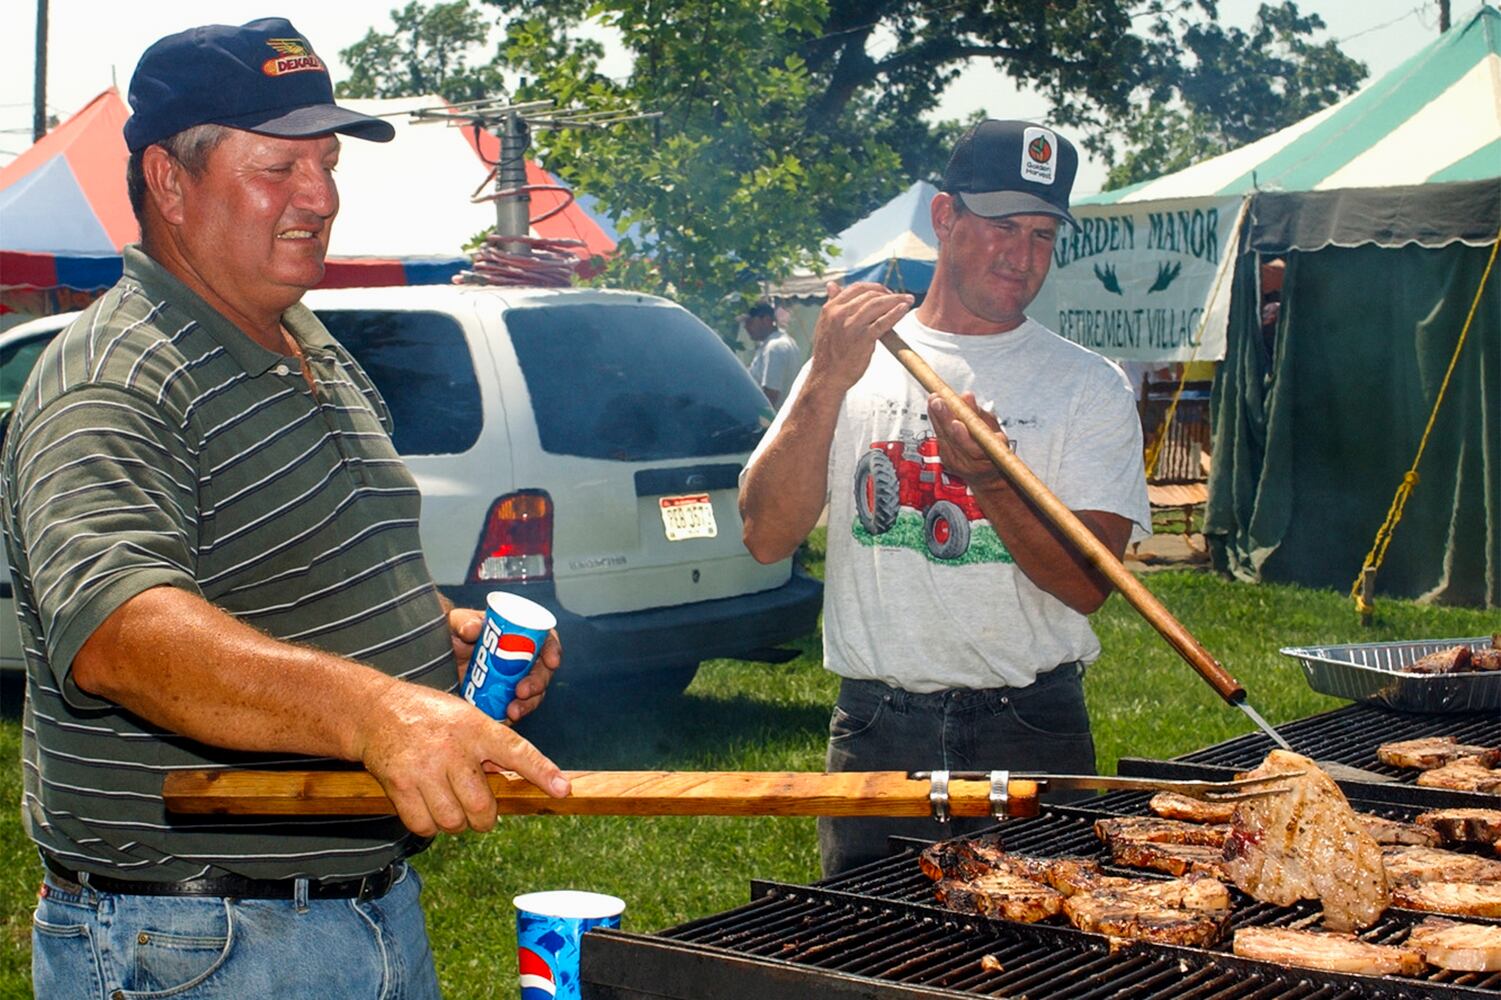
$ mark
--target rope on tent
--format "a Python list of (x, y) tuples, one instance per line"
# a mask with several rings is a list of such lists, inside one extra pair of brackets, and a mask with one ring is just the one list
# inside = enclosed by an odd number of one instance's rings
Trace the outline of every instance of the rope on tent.
[(1365, 592), (1363, 585), (1368, 573), (1372, 575), (1379, 569), (1408, 500), (1420, 477), (1417, 470), (1468, 334), (1501, 245), (1501, 232), (1499, 232), (1479, 283), (1476, 294), (1458, 339), (1413, 460), (1396, 491), (1384, 521), (1377, 532), (1371, 548), (1364, 560), (1361, 571), (1354, 580), (1350, 593), (1361, 616), (1368, 617), (1375, 609)]
[(894, 254), (887, 262), (881, 283), (886, 286), (889, 290), (897, 292), (907, 292), (906, 288), (902, 278), (898, 259)]

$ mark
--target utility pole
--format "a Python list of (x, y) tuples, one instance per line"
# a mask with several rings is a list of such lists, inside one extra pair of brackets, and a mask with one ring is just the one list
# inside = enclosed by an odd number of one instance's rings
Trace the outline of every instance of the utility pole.
[(1451, 26), (1450, 11), (1450, 0), (1438, 0), (1439, 12), (1439, 29), (1441, 33), (1447, 32)]
[(47, 133), (46, 94), (46, 75), (48, 20), (48, 0), (37, 0), (34, 96), (33, 141), (38, 141)]

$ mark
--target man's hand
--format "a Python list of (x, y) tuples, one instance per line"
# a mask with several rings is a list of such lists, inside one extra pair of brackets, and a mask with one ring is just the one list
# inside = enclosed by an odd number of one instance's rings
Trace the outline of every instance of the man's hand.
[(828, 297), (815, 326), (810, 378), (818, 378), (842, 394), (858, 382), (868, 366), (878, 339), (892, 328), (911, 308), (914, 300), (910, 294), (891, 292), (883, 286), (872, 282), (860, 282), (843, 288), (831, 281), (826, 287)]
[[(945, 471), (962, 478), (975, 492), (1007, 486), (1007, 482), (994, 463), (955, 413), (937, 393), (930, 395), (928, 401), (930, 423), (938, 440), (940, 458)], [(965, 392), (960, 397), (999, 438), (1003, 444), (1010, 444), (994, 414), (981, 408), (972, 392)]]
[[(518, 683), (514, 699), (506, 708), (507, 719), (514, 723), (539, 707), (554, 673), (561, 664), (561, 644), (555, 629), (551, 630), (530, 671)], [(484, 612), (473, 609), (452, 608), (447, 612), (458, 679), (461, 686), (466, 676), (473, 650), (483, 628)]]
[(554, 763), (518, 734), (454, 695), (393, 679), (362, 719), (353, 756), (380, 781), (404, 825), (418, 836), (433, 836), (436, 832), (489, 831), (496, 823), (497, 807), (485, 773), (512, 770), (554, 797), (565, 797), (570, 791), (569, 783)]

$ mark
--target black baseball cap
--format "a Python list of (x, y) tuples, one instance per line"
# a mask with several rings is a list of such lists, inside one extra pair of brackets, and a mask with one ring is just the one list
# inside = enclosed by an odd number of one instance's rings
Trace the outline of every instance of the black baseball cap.
[(124, 125), (124, 138), (132, 154), (195, 125), (216, 124), (275, 136), (294, 138), (337, 132), (384, 143), (395, 136), (391, 123), (335, 105), (329, 71), (304, 37), (284, 18), (265, 18), (239, 26), (205, 25), (164, 37), (145, 50), (130, 84), (129, 101), (133, 112)]
[(960, 138), (947, 165), (943, 180), (943, 191), (960, 195), (963, 205), (975, 214), (992, 218), (1021, 214), (1049, 214), (1077, 225), (1068, 210), (1070, 193), (1078, 167), (1078, 155), (1072, 143), (1048, 127), (1029, 122), (991, 119), (972, 127)]

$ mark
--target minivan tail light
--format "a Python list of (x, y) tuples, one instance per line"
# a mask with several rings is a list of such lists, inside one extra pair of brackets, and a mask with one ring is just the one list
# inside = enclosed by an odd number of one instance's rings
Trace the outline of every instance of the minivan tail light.
[(473, 584), (489, 582), (528, 582), (552, 578), (553, 506), (549, 496), (543, 491), (522, 491), (499, 498), (491, 507), (466, 582)]

